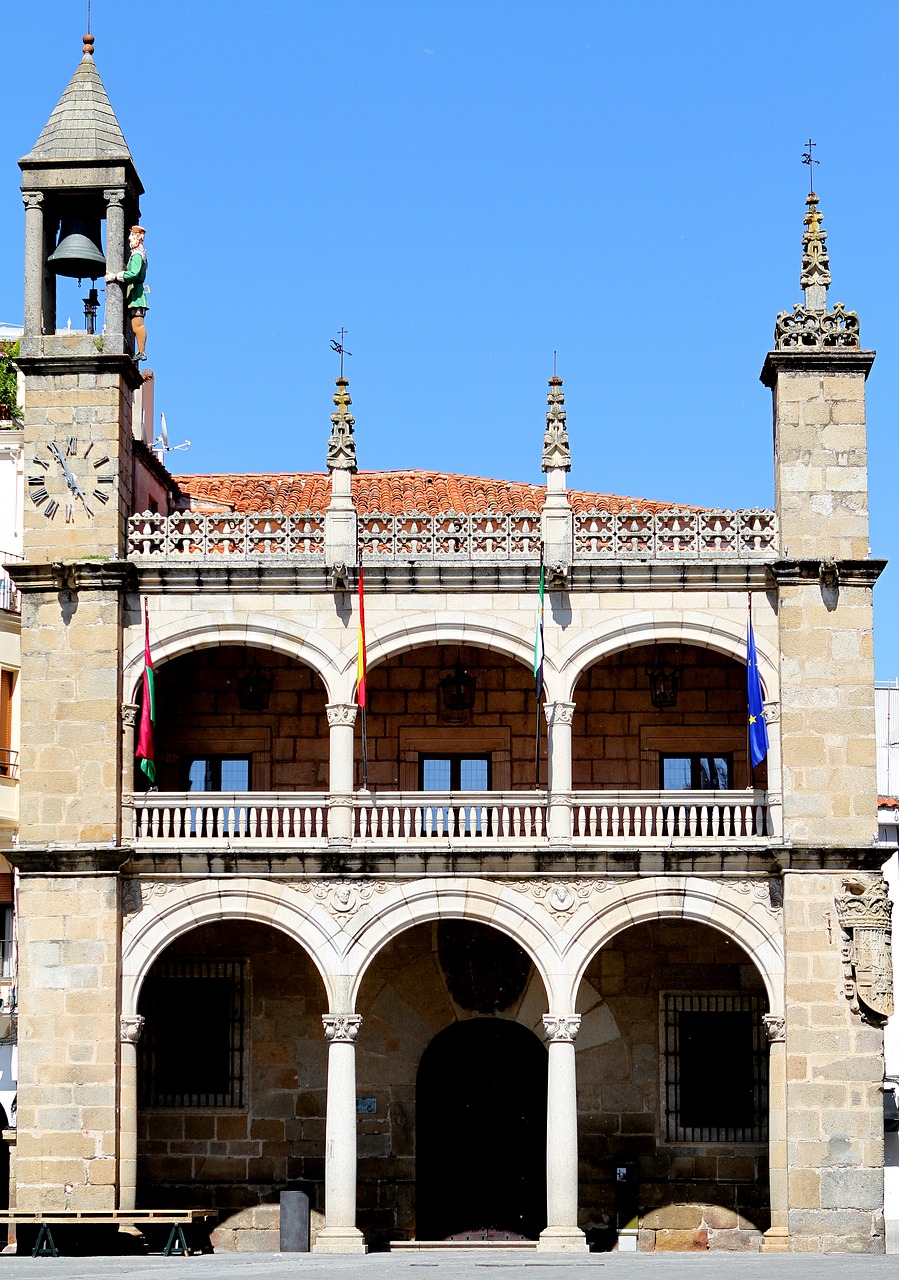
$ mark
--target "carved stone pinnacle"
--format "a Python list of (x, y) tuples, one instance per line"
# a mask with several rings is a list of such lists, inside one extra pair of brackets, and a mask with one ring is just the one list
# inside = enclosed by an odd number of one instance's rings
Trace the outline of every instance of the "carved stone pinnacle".
[(357, 470), (356, 447), (354, 436), (354, 419), (350, 411), (352, 402), (348, 392), (348, 379), (340, 377), (336, 381), (337, 389), (333, 397), (335, 412), (331, 413), (332, 431), (328, 444), (326, 464), (329, 471), (344, 470), (353, 473)]
[(570, 471), (571, 459), (566, 422), (567, 415), (564, 405), (564, 393), (561, 378), (554, 376), (548, 382), (549, 389), (547, 397), (546, 428), (544, 439), (542, 461), (542, 470), (559, 469)]

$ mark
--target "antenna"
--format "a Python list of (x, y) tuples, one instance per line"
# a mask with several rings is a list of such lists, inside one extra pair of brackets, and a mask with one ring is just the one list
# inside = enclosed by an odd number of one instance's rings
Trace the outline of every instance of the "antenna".
[(186, 440), (180, 444), (173, 446), (169, 443), (165, 413), (160, 413), (160, 434), (154, 439), (152, 450), (159, 453), (159, 461), (164, 463), (166, 455), (170, 452), (184, 450), (190, 447), (191, 442)]

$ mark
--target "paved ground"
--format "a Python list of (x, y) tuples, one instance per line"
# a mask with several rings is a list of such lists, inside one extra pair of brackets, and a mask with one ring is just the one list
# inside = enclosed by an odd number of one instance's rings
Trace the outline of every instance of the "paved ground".
[(207, 1255), (183, 1259), (109, 1257), (42, 1259), (0, 1256), (0, 1278), (53, 1276), (54, 1280), (92, 1280), (104, 1277), (127, 1277), (131, 1280), (155, 1280), (188, 1270), (192, 1280), (434, 1280), (512, 1280), (520, 1274), (526, 1280), (677, 1280), (878, 1280), (897, 1275), (899, 1260), (896, 1256), (811, 1255), (633, 1254), (620, 1255), (594, 1254), (576, 1258), (479, 1252), (458, 1256), (403, 1256), (380, 1254), (354, 1258), (325, 1258), (312, 1255), (234, 1254)]

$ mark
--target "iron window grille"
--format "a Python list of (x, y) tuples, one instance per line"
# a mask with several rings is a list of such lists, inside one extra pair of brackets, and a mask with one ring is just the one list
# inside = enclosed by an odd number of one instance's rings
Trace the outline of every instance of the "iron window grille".
[(762, 994), (667, 993), (663, 995), (664, 1099), (665, 1141), (672, 1142), (707, 1143), (765, 1142), (767, 1138), (767, 1045), (762, 1018), (767, 1006)]
[(243, 1107), (244, 1099), (245, 960), (238, 958), (205, 958), (184, 956), (159, 963), (147, 978), (141, 998), (141, 1012), (146, 1020), (140, 1043), (140, 1099), (142, 1107), (189, 1108)]

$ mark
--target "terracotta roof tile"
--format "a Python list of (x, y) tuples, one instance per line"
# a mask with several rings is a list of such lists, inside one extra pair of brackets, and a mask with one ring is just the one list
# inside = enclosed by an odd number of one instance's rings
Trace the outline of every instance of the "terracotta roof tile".
[(889, 796), (878, 796), (878, 808), (885, 809), (894, 809), (899, 808), (899, 797)]
[[(542, 509), (546, 491), (542, 485), (430, 471), (361, 471), (351, 478), (353, 495), (358, 513), (384, 512), (398, 514), (414, 511), (435, 514), (451, 511), (466, 513), (489, 511), (500, 513)], [(323, 512), (329, 505), (331, 486), (328, 473), (287, 473), (283, 474), (216, 475), (186, 475), (174, 477), (194, 509), (292, 513), (303, 511)], [(574, 512), (601, 509), (617, 512), (636, 509), (648, 513), (675, 507), (682, 510), (696, 510), (700, 508), (636, 498), (569, 490), (569, 498)]]

